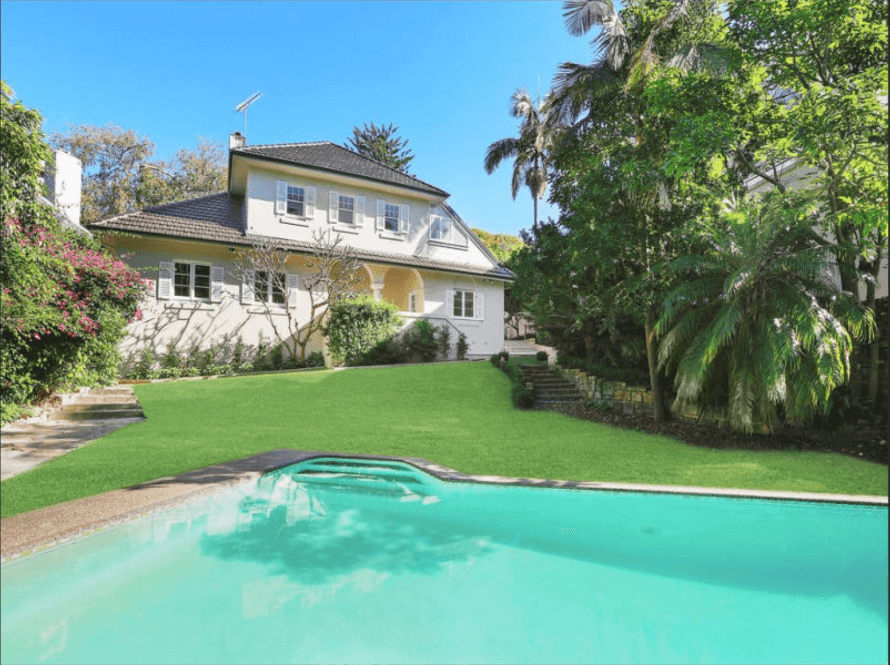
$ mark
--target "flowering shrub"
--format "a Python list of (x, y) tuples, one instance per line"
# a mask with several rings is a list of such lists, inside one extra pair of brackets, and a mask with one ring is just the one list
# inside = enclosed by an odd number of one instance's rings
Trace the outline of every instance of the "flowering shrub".
[(126, 323), (142, 318), (137, 305), (145, 287), (138, 274), (102, 249), (94, 239), (64, 228), (48, 213), (27, 222), (11, 216), (5, 219), (2, 230), (2, 267), (0, 271), (0, 334), (2, 338), (2, 367), (0, 371), (0, 401), (4, 404), (25, 404), (63, 386), (95, 385), (115, 380), (120, 359), (117, 347), (124, 335)]

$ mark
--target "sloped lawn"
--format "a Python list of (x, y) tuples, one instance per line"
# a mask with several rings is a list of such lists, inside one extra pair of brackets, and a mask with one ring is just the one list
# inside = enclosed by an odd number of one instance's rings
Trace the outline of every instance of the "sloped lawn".
[(515, 410), (510, 403), (508, 378), (488, 363), (476, 363), (295, 373), (134, 386), (148, 420), (123, 429), (2, 484), (2, 517), (278, 448), (297, 448), (344, 452), (422, 457), (466, 473), (559, 479), (881, 495), (887, 495), (888, 479), (884, 466), (836, 454), (795, 451), (746, 451), (697, 448), (665, 437), (617, 429), (548, 412)]

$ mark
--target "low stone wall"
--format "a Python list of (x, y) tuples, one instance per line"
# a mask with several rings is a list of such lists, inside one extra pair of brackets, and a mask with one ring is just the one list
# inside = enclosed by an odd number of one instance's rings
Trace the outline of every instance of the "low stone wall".
[(643, 387), (629, 385), (623, 382), (613, 381), (606, 381), (577, 369), (566, 369), (558, 367), (553, 368), (559, 375), (575, 384), (586, 400), (599, 404), (606, 404), (619, 411), (636, 414), (653, 412), (653, 399), (651, 390)]
[[(628, 385), (622, 382), (606, 381), (577, 369), (567, 369), (554, 366), (553, 368), (558, 374), (575, 384), (586, 400), (600, 405), (605, 404), (618, 411), (628, 414), (652, 414), (654, 410), (652, 391), (645, 387)], [(665, 404), (673, 419), (686, 422), (729, 428), (727, 415), (724, 411), (707, 409), (700, 412), (694, 408), (672, 409), (670, 404)], [(770, 434), (771, 430), (764, 423), (754, 423), (754, 433)]]

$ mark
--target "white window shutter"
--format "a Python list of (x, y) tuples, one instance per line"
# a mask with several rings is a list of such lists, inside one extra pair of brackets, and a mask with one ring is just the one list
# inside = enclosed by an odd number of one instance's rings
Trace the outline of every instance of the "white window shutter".
[(378, 199), (377, 204), (376, 226), (375, 227), (377, 231), (381, 230), (385, 228), (385, 201)]
[(171, 262), (159, 262), (159, 274), (157, 295), (158, 299), (169, 299), (172, 295), (172, 287), (174, 271), (174, 264)]
[(364, 222), (364, 218), (365, 196), (360, 196), (355, 198), (354, 219), (354, 223), (356, 227), (362, 227)]
[(277, 191), (275, 203), (275, 214), (285, 214), (287, 210), (287, 183), (284, 181), (277, 181), (276, 186)]
[(339, 200), (339, 194), (334, 191), (330, 191), (329, 196), (329, 223), (333, 224), (338, 221)]
[(221, 266), (211, 266), (211, 302), (220, 302), (222, 299), (223, 289), (223, 285), (225, 277), (225, 269)]
[(255, 272), (252, 270), (245, 271), (242, 283), (241, 298), (241, 304), (250, 305), (254, 304), (254, 294)]
[(298, 275), (294, 273), (287, 273), (287, 291), (288, 305), (293, 308), (297, 307), (298, 293)]
[(474, 318), (481, 320), (484, 319), (484, 294), (482, 293), (476, 292), (474, 298)]
[(453, 318), (454, 314), (454, 308), (455, 290), (446, 290), (446, 314), (447, 318)]
[(400, 205), (400, 212), (399, 229), (401, 233), (407, 234), (409, 230), (409, 205)]
[(314, 217), (315, 211), (316, 187), (306, 187), (304, 190), (304, 206), (305, 216), (311, 219)]

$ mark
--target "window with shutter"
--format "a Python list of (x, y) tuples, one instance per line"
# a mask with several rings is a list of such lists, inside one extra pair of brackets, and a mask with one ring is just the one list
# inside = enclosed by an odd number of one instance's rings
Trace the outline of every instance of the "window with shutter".
[(339, 202), (339, 194), (333, 190), (329, 192), (329, 223), (333, 224), (338, 222)]
[(159, 267), (159, 273), (157, 297), (160, 299), (169, 299), (172, 295), (172, 286), (174, 266), (172, 262), (160, 262)]
[(211, 302), (219, 302), (222, 300), (224, 279), (225, 279), (225, 269), (220, 266), (213, 266), (211, 269)]
[(254, 292), (253, 292), (255, 280), (255, 275), (254, 271), (246, 271), (242, 282), (241, 297), (241, 303), (247, 305), (254, 304)]
[(409, 215), (410, 213), (408, 205), (400, 205), (399, 232), (403, 234), (407, 234), (409, 230)]
[(285, 214), (287, 207), (287, 201), (288, 187), (286, 182), (282, 181), (276, 181), (276, 190), (275, 213), (278, 214)]
[(289, 307), (297, 307), (298, 299), (298, 275), (290, 272), (287, 276), (287, 295)]
[(451, 310), (451, 315), (456, 318), (478, 319), (482, 319), (482, 308), (484, 305), (483, 295), (474, 291), (466, 290), (455, 290), (453, 297), (453, 306)]

